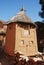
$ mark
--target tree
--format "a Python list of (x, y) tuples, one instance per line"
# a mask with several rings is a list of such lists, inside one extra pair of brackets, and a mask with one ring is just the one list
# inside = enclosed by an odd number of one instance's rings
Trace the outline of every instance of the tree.
[(41, 6), (41, 12), (39, 12), (40, 17), (44, 19), (44, 0), (40, 0), (39, 2)]

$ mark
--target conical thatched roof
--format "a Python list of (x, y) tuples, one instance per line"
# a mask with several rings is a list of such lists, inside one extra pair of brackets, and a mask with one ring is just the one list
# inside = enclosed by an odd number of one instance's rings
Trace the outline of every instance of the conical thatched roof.
[(22, 23), (20, 22), (26, 23), (30, 23), (36, 26), (32, 21), (26, 14), (24, 8), (22, 8), (20, 12), (15, 16), (12, 17), (9, 21), (9, 23), (15, 22), (19, 22)]

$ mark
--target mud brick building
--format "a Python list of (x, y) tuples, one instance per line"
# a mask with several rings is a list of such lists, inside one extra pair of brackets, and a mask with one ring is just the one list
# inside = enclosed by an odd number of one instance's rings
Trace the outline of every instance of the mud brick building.
[(20, 53), (25, 55), (28, 56), (33, 56), (37, 55), (38, 50), (37, 43), (36, 29), (36, 27), (35, 23), (33, 23), (31, 19), (26, 15), (24, 8), (22, 8), (20, 12), (15, 16), (14, 16), (9, 20), (7, 29), (6, 34), (6, 42), (4, 47), (4, 51), (8, 54), (12, 56), (14, 56), (15, 52), (20, 52)]

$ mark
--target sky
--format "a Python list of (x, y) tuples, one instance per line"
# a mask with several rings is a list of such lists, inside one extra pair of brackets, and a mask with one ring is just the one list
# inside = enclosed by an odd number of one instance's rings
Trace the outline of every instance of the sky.
[(27, 15), (31, 18), (33, 22), (40, 21), (42, 21), (42, 19), (39, 15), (39, 11), (41, 11), (41, 7), (39, 3), (39, 0), (0, 0), (0, 20), (4, 20), (6, 22), (11, 18), (14, 16), (21, 10), (22, 6), (24, 6), (25, 11)]

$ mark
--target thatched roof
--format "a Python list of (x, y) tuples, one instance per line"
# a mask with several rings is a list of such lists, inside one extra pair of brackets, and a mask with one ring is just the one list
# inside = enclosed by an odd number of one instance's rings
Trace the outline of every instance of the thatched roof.
[(20, 22), (24, 23), (28, 23), (32, 24), (36, 26), (32, 21), (31, 18), (28, 17), (25, 12), (24, 8), (22, 8), (20, 12), (15, 16), (14, 16), (10, 19), (8, 23), (18, 22), (22, 23)]
[(30, 18), (28, 18), (28, 17), (25, 13), (23, 9), (22, 11), (20, 11), (17, 15), (12, 17), (10, 20), (10, 22), (18, 22), (16, 21), (24, 22), (28, 22), (26, 23), (32, 22)]

